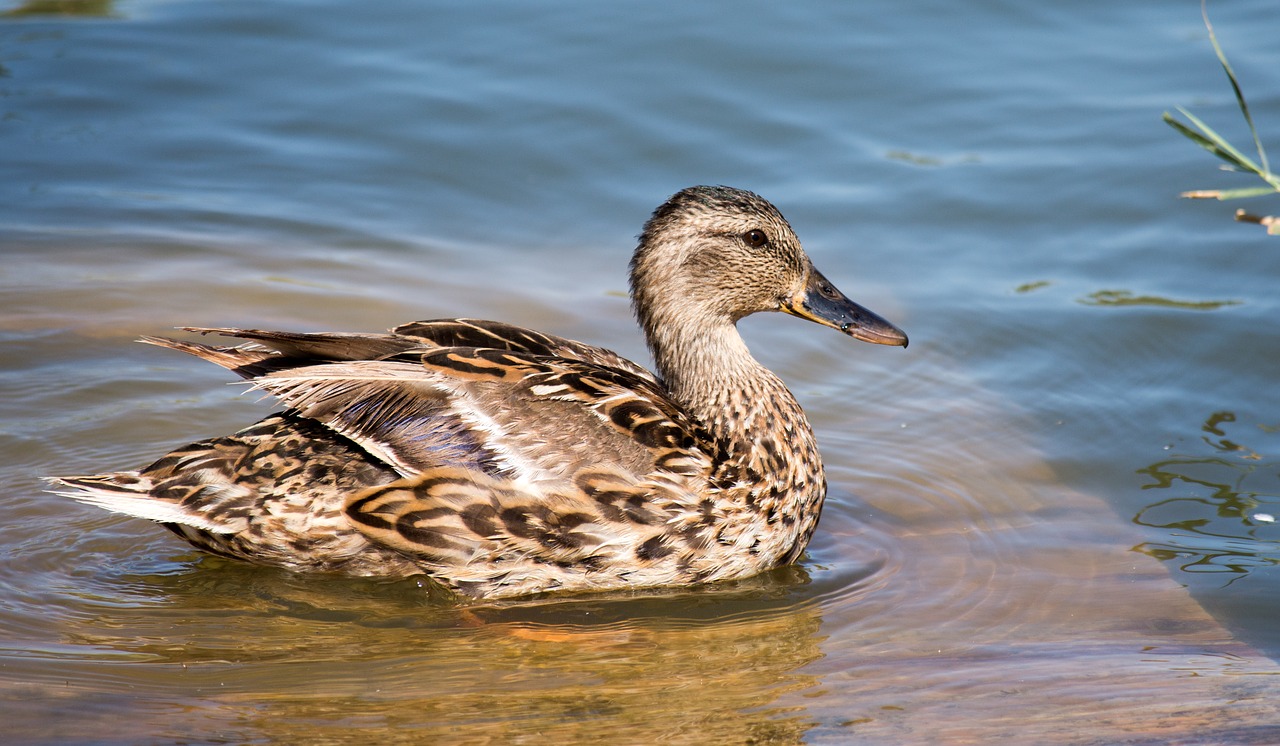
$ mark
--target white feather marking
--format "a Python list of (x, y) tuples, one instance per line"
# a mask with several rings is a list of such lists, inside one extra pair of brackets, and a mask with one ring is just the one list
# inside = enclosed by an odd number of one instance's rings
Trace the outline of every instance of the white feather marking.
[(461, 420), (484, 435), (484, 443), (498, 459), (503, 470), (511, 474), (511, 480), (518, 489), (533, 490), (536, 483), (548, 481), (550, 477), (543, 468), (507, 445), (507, 433), (501, 425), (475, 407), (467, 406), (457, 406), (460, 400), (454, 399), (451, 411)]
[(50, 490), (56, 494), (111, 511), (162, 523), (178, 523), (214, 533), (229, 534), (242, 530), (246, 522), (242, 519), (226, 524), (213, 523), (200, 514), (188, 510), (177, 504), (152, 497), (143, 489), (151, 487), (149, 481), (139, 482), (136, 488), (128, 490), (120, 489), (95, 488), (73, 484), (56, 478), (50, 478), (50, 482), (67, 488)]

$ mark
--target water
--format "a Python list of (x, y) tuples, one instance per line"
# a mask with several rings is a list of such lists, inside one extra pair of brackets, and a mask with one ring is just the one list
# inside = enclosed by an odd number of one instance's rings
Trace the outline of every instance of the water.
[[(1280, 422), (1275, 239), (1229, 219), (1234, 204), (1177, 201), (1180, 190), (1250, 185), (1161, 124), (1161, 111), (1185, 104), (1241, 145), (1248, 140), (1193, 3), (893, 3), (579, 5), (99, 2), (0, 2), (0, 448), (4, 454), (0, 548), (0, 709), (10, 738), (27, 743), (332, 742), (356, 738), (457, 743), (579, 741), (728, 743), (1270, 743), (1280, 739), (1278, 602)], [(755, 354), (791, 384), (816, 426), (828, 466), (832, 497), (804, 564), (727, 586), (458, 608), (417, 584), (297, 577), (201, 556), (156, 527), (43, 494), (39, 476), (139, 466), (173, 446), (240, 428), (269, 410), (211, 366), (130, 341), (182, 324), (374, 331), (411, 319), (466, 315), (515, 321), (647, 359), (625, 301), (625, 264), (642, 220), (668, 194), (695, 182), (756, 189), (782, 207), (821, 269), (849, 295), (905, 328), (910, 349), (872, 348), (789, 318), (752, 318), (742, 325)], [(1280, 131), (1280, 56), (1270, 4), (1248, 0), (1210, 8), (1265, 137)]]

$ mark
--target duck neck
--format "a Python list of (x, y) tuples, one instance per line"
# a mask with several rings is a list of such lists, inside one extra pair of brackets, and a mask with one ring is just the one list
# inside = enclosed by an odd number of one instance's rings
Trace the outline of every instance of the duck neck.
[(731, 323), (694, 329), (663, 325), (650, 339), (650, 346), (658, 372), (673, 398), (688, 411), (703, 420), (713, 420), (708, 415), (724, 403), (724, 399), (735, 391), (749, 396), (760, 386), (761, 380), (772, 376), (751, 355), (740, 335)]
[(753, 359), (732, 322), (702, 327), (666, 326), (649, 338), (656, 365), (673, 399), (708, 432), (719, 464), (711, 480), (723, 489), (723, 499), (740, 501), (744, 515), (759, 523), (747, 533), (763, 542), (760, 551), (779, 564), (795, 560), (804, 549), (814, 531), (826, 489), (824, 469), (813, 432), (799, 404), (780, 379)]
[(764, 440), (777, 441), (769, 445), (784, 454), (794, 448), (809, 449), (813, 435), (798, 403), (782, 381), (752, 356), (733, 322), (729, 319), (711, 320), (699, 324), (663, 323), (652, 325), (644, 321), (656, 367), (673, 399), (722, 443), (744, 443), (762, 446)]

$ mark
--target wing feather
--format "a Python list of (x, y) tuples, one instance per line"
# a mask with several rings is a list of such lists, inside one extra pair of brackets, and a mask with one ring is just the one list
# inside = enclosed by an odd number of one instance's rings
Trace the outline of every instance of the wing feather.
[(382, 359), (422, 345), (423, 341), (394, 334), (346, 333), (307, 333), (228, 328), (181, 327), (185, 331), (206, 335), (213, 334), (250, 340), (259, 348), (269, 350), (295, 365), (307, 362), (370, 360)]
[(531, 483), (565, 481), (582, 469), (604, 463), (642, 475), (658, 468), (690, 474), (702, 470), (707, 459), (697, 449), (693, 426), (657, 385), (621, 371), (577, 360), (528, 355), (496, 349), (438, 348), (419, 353), (417, 362), (406, 362), (403, 354), (392, 360), (329, 363), (271, 372), (253, 380), (254, 387), (269, 392), (302, 415), (327, 424), (408, 476), (436, 466), (465, 466)]
[(501, 322), (462, 318), (412, 322), (398, 326), (392, 330), (393, 334), (418, 340), (426, 346), (483, 348), (580, 361), (620, 370), (642, 379), (656, 381), (652, 373), (611, 350)]
[[(534, 562), (604, 564), (624, 552), (631, 552), (665, 532), (668, 522), (682, 509), (682, 492), (668, 483), (641, 480), (606, 469), (593, 469), (562, 490), (532, 495), (507, 480), (460, 469), (443, 467), (360, 492), (347, 503), (346, 516), (370, 540), (448, 568), (452, 579), (479, 581), (467, 573), (483, 573), (503, 559), (517, 556)], [(618, 504), (643, 495), (644, 505), (626, 513)]]

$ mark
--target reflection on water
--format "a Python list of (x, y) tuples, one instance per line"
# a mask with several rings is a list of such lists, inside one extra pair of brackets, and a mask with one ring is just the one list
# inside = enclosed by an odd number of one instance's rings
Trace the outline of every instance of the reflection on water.
[(1133, 518), (1136, 524), (1164, 531), (1164, 539), (1142, 543), (1138, 550), (1174, 564), (1183, 572), (1224, 574), (1228, 583), (1259, 567), (1280, 564), (1280, 485), (1280, 460), (1274, 439), (1280, 429), (1269, 425), (1239, 425), (1233, 412), (1215, 412), (1205, 420), (1196, 452), (1166, 458), (1138, 471), (1153, 480), (1142, 488), (1173, 495), (1149, 504)]
[(13, 18), (43, 16), (69, 16), (106, 17), (115, 15), (114, 0), (28, 0), (13, 8), (0, 12), (0, 18)]
[(1228, 306), (1238, 305), (1240, 301), (1233, 300), (1215, 301), (1198, 301), (1178, 300), (1154, 295), (1138, 295), (1126, 290), (1099, 290), (1080, 300), (1083, 305), (1108, 306), (1152, 306), (1190, 310), (1215, 310)]
[[(813, 722), (801, 711), (775, 704), (780, 695), (814, 688), (819, 680), (801, 669), (822, 656), (821, 616), (816, 606), (796, 598), (804, 577), (789, 569), (740, 583), (690, 591), (651, 592), (632, 598), (547, 599), (540, 603), (464, 607), (427, 601), (414, 580), (382, 583), (336, 579), (321, 585), (293, 576), (211, 560), (192, 573), (136, 578), (126, 586), (140, 605), (90, 604), (94, 612), (65, 624), (65, 642), (102, 664), (89, 671), (52, 651), (14, 662), (26, 680), (24, 695), (51, 717), (74, 708), (73, 729), (53, 728), (61, 737), (127, 743), (142, 739), (185, 740), (188, 727), (230, 741), (297, 743), (351, 739), (373, 728), (417, 742), (512, 742), (536, 732), (539, 742), (593, 742), (605, 728), (612, 743), (797, 742)], [(182, 702), (194, 717), (159, 732), (155, 701)], [(127, 700), (111, 693), (129, 689)]]

